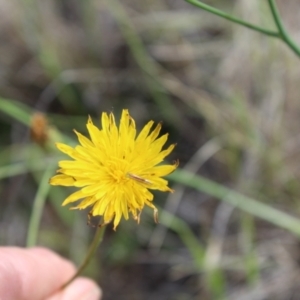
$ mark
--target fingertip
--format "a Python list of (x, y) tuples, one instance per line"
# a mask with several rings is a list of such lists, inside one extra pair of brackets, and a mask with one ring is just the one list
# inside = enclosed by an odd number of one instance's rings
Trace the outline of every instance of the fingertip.
[(102, 291), (99, 287), (94, 281), (87, 278), (86, 278), (81, 277), (76, 279), (69, 285), (63, 290), (61, 291), (49, 298), (46, 299), (49, 300), (71, 300), (69, 299), (76, 300), (100, 300), (102, 296)]

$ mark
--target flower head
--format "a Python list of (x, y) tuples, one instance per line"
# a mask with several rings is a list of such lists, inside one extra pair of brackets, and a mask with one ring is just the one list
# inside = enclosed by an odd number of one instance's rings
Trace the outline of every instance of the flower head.
[(153, 195), (149, 190), (172, 191), (168, 186), (168, 182), (161, 177), (174, 171), (178, 165), (178, 161), (172, 165), (159, 165), (174, 148), (174, 143), (166, 149), (162, 149), (168, 138), (168, 133), (158, 137), (161, 129), (161, 123), (152, 129), (154, 122), (150, 120), (137, 136), (135, 122), (127, 110), (123, 109), (119, 126), (118, 128), (113, 114), (103, 113), (101, 119), (102, 129), (97, 128), (89, 117), (87, 124), (90, 139), (75, 131), (80, 144), (74, 148), (61, 143), (56, 144), (58, 149), (71, 157), (71, 161), (60, 161), (58, 173), (49, 180), (51, 185), (73, 186), (81, 188), (65, 199), (62, 205), (81, 200), (79, 204), (71, 209), (84, 209), (92, 205), (90, 214), (94, 216), (102, 215), (105, 225), (114, 219), (114, 228), (115, 230), (122, 217), (128, 220), (130, 212), (137, 221), (145, 204), (153, 208), (155, 220), (157, 219), (157, 208), (152, 204)]

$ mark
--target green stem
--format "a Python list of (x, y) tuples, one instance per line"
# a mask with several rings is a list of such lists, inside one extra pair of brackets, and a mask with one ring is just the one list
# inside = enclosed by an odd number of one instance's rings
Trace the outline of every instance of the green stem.
[(100, 222), (99, 225), (97, 228), (95, 235), (84, 260), (73, 277), (72, 277), (59, 289), (63, 289), (71, 283), (75, 279), (79, 276), (81, 275), (81, 274), (87, 266), (94, 255), (95, 252), (98, 246), (102, 241), (106, 226), (100, 226)]
[(26, 243), (27, 247), (31, 247), (36, 245), (40, 222), (41, 219), (44, 206), (48, 192), (49, 192), (50, 186), (48, 183), (50, 177), (53, 172), (53, 165), (50, 165), (45, 171), (40, 183), (38, 190), (35, 197), (32, 212), (30, 219)]
[(230, 21), (241, 25), (248, 28), (270, 36), (279, 38), (280, 37), (279, 33), (274, 31), (263, 28), (253, 24), (247, 22), (233, 16), (215, 8), (209, 5), (208, 5), (196, 0), (184, 0), (187, 2), (193, 5), (209, 12), (213, 14), (221, 17)]
[(293, 50), (296, 55), (300, 57), (300, 48), (290, 36), (286, 30), (281, 20), (281, 18), (275, 2), (274, 0), (268, 0), (269, 5), (273, 16), (274, 21), (278, 29), (279, 33), (279, 37)]
[(196, 189), (220, 200), (225, 201), (238, 208), (254, 216), (258, 217), (276, 225), (277, 226), (285, 229), (299, 236), (300, 236), (300, 220), (286, 213), (280, 211), (256, 200), (241, 194), (232, 190), (212, 181), (183, 170), (178, 169), (177, 171), (169, 176), (168, 177), (173, 180), (180, 183), (185, 185)]

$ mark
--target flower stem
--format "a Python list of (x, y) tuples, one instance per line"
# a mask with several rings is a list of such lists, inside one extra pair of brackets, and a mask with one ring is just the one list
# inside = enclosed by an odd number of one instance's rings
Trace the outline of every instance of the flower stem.
[(293, 51), (299, 58), (300, 56), (300, 49), (299, 47), (291, 37), (286, 30), (283, 24), (278, 10), (276, 4), (274, 0), (268, 0), (269, 6), (275, 23), (279, 32), (279, 36)]
[(81, 274), (87, 266), (94, 255), (95, 252), (98, 246), (102, 241), (106, 226), (100, 226), (100, 222), (99, 225), (97, 228), (95, 235), (84, 260), (80, 266), (77, 271), (66, 283), (62, 285), (60, 289), (64, 289), (67, 286), (75, 279), (79, 276), (81, 275)]
[[(259, 32), (269, 36), (280, 38), (280, 34), (277, 32), (263, 28), (259, 26), (249, 23), (233, 16), (215, 8), (209, 5), (205, 4), (200, 1), (196, 0), (184, 0), (187, 2), (193, 5), (209, 12), (213, 14), (221, 17), (235, 23), (239, 24), (243, 26)], [(268, 0), (272, 2), (274, 1), (270, 0)]]

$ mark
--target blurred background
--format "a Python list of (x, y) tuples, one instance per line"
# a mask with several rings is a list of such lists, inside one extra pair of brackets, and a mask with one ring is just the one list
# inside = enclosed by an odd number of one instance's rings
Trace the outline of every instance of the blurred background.
[[(113, 112), (118, 120), (122, 108), (128, 108), (140, 130), (150, 119), (163, 122), (163, 132), (170, 132), (169, 142), (178, 144), (168, 161), (179, 159), (181, 168), (214, 181), (221, 187), (226, 187), (300, 219), (300, 168), (299, 164), (300, 150), (300, 77), (299, 58), (280, 41), (236, 25), (194, 7), (182, 0), (122, 0), (47, 0), (0, 0), (0, 245), (26, 246), (28, 227), (35, 207), (34, 199), (39, 198), (45, 201), (41, 217), (36, 243), (50, 248), (79, 264), (83, 259), (95, 230), (87, 224), (87, 211), (70, 211), (59, 206), (72, 189), (48, 186), (47, 180), (54, 173), (61, 154), (44, 146), (44, 142), (51, 136), (51, 141), (62, 140), (74, 145), (76, 141), (73, 129), (85, 134), (88, 114), (97, 125), (102, 111)], [(104, 291), (103, 299), (146, 300), (228, 299), (235, 300), (300, 299), (299, 278), (300, 244), (297, 236), (239, 209), (198, 189), (188, 187), (171, 178), (170, 185), (177, 191), (173, 194), (157, 193), (155, 203), (159, 208), (160, 224), (154, 225), (151, 208), (144, 209), (139, 227), (133, 220), (122, 221), (115, 233), (110, 224), (96, 256), (85, 273), (96, 280)], [(209, 0), (205, 2), (250, 22), (270, 29), (275, 28), (266, 0)], [(298, 0), (277, 1), (285, 24), (294, 39), (300, 43), (300, 9)]]

